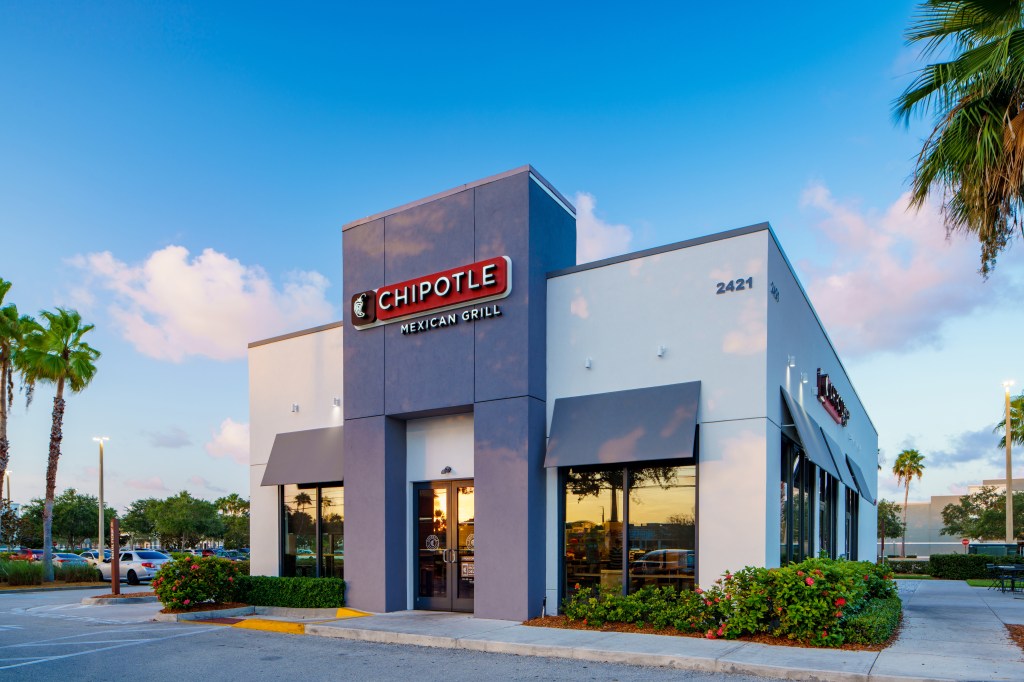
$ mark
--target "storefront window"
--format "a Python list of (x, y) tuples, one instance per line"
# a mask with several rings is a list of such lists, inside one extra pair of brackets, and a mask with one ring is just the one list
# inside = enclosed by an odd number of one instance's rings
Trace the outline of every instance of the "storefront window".
[(572, 468), (565, 473), (564, 573), (566, 594), (573, 594), (577, 589), (599, 586), (632, 591), (647, 585), (671, 585), (680, 589), (692, 589), (696, 564), (695, 530), (696, 526), (695, 482), (696, 466), (663, 466), (631, 469), (625, 467), (607, 468)]
[(344, 515), (342, 487), (329, 487), (286, 485), (281, 487), (282, 497), (282, 544), (281, 575), (292, 577), (311, 577), (324, 576), (343, 577), (344, 555), (344, 543), (343, 524)]
[(822, 552), (827, 556), (833, 559), (836, 555), (836, 540), (835, 536), (837, 499), (836, 489), (837, 481), (825, 471), (819, 469), (819, 478), (818, 482), (819, 494), (819, 545)]
[(850, 560), (857, 560), (858, 556), (859, 497), (856, 490), (847, 487), (845, 497), (845, 550), (846, 558)]
[(782, 487), (780, 525), (780, 561), (782, 565), (792, 562), (799, 562), (808, 557), (813, 556), (814, 520), (813, 506), (817, 474), (817, 468), (808, 459), (799, 445), (783, 435), (782, 444)]

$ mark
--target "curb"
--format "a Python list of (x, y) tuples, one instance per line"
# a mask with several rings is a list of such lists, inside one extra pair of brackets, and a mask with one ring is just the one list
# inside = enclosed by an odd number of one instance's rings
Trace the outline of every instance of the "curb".
[(157, 613), (153, 620), (160, 622), (185, 622), (220, 617), (228, 617), (254, 615), (256, 607), (250, 606), (236, 608), (204, 611), (197, 611), (182, 613)]
[(106, 587), (106, 583), (102, 584), (92, 585), (63, 586), (55, 587), (37, 587), (21, 589), (13, 589), (11, 588), (0, 590), (0, 596), (8, 594), (21, 594), (78, 590), (92, 590), (103, 589)]
[(135, 604), (154, 603), (158, 602), (157, 596), (148, 596), (146, 597), (108, 597), (87, 597), (82, 599), (81, 603), (85, 605), (103, 605), (126, 604)]
[(786, 667), (775, 665), (725, 660), (745, 643), (721, 653), (716, 657), (702, 657), (655, 653), (616, 651), (580, 646), (543, 645), (482, 639), (478, 637), (466, 638), (350, 628), (342, 628), (318, 624), (306, 624), (304, 633), (309, 635), (377, 643), (409, 645), (434, 648), (457, 649), (528, 656), (558, 658), (597, 662), (664, 667), (683, 670), (762, 676), (779, 679), (839, 682), (950, 682), (942, 678), (882, 675), (849, 671)]

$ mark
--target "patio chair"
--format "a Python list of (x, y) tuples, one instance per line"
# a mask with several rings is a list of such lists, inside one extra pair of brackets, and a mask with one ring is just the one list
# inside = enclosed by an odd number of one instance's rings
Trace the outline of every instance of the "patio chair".
[(1003, 571), (994, 564), (986, 564), (987, 577), (992, 581), (987, 589), (993, 590), (998, 588), (1001, 592), (1005, 592), (1005, 585), (1007, 577)]

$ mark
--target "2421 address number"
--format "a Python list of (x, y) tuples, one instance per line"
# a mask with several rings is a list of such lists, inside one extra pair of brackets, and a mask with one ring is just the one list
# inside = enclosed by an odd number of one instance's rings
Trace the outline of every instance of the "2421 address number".
[(753, 288), (753, 281), (752, 277), (730, 280), (727, 282), (720, 282), (716, 284), (716, 294), (720, 295), (722, 294), (741, 291)]

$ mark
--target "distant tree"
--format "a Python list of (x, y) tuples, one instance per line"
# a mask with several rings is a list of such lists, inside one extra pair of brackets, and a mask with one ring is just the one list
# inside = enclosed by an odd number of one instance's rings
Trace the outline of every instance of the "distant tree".
[(32, 548), (41, 548), (43, 543), (43, 499), (34, 499), (28, 504), (21, 506), (18, 524), (18, 543), (22, 546)]
[[(1011, 443), (1015, 445), (1024, 445), (1024, 393), (1011, 399), (1010, 408), (1010, 427)], [(1006, 425), (1005, 410), (1003, 410), (1003, 417), (994, 429), (994, 433), (999, 434), (1000, 436), (998, 447), (1004, 450), (1006, 445)]]
[(24, 338), (24, 346), (15, 357), (16, 363), (29, 387), (40, 381), (55, 384), (56, 390), (53, 405), (46, 477), (45, 502), (43, 513), (43, 561), (44, 581), (52, 582), (54, 578), (52, 560), (52, 533), (53, 511), (58, 463), (61, 453), (62, 429), (65, 407), (64, 392), (68, 389), (72, 394), (81, 392), (90, 384), (96, 373), (95, 361), (102, 355), (83, 341), (84, 335), (93, 329), (93, 325), (85, 324), (77, 311), (57, 307), (56, 312), (44, 311), (40, 313), (44, 323), (30, 331)]
[(6, 499), (0, 498), (0, 544), (9, 547), (13, 547), (17, 541), (19, 520), (17, 515), (12, 505)]
[(160, 536), (163, 543), (177, 546), (178, 550), (194, 546), (202, 539), (223, 537), (224, 526), (219, 516), (217, 508), (212, 502), (195, 498), (185, 490), (160, 502), (155, 509), (155, 530)]
[[(957, 504), (949, 504), (942, 510), (943, 525), (942, 533), (948, 535), (983, 540), (1001, 540), (1005, 538), (1005, 492), (997, 491), (994, 487), (984, 486), (977, 493), (961, 496)], [(1024, 539), (1024, 492), (1015, 492), (1013, 500), (1014, 510), (1014, 527), (1017, 539)]]
[[(86, 539), (96, 538), (98, 527), (98, 497), (80, 494), (73, 488), (68, 488), (55, 498), (53, 506), (52, 536), (70, 549), (79, 546)], [(45, 500), (36, 498), (21, 510), (21, 520), (20, 529), (25, 532), (19, 536), (19, 542), (24, 545), (39, 548), (43, 546), (42, 525)], [(104, 522), (106, 529), (116, 514), (112, 507), (104, 505)]]
[(896, 502), (883, 499), (878, 502), (877, 513), (878, 519), (877, 524), (878, 534), (881, 545), (881, 552), (884, 557), (885, 553), (885, 544), (886, 538), (890, 538), (894, 539), (902, 535), (905, 531), (905, 524), (900, 517), (900, 507)]
[[(599, 496), (603, 490), (612, 490), (609, 514), (607, 522), (619, 522), (618, 497), (617, 492), (623, 489), (623, 472), (621, 468), (614, 469), (570, 471), (566, 481), (567, 490), (581, 499), (590, 496)], [(675, 467), (649, 467), (630, 471), (631, 486), (640, 486), (652, 482), (666, 489), (676, 481)]]
[(249, 516), (250, 502), (236, 493), (219, 498), (213, 502), (220, 512), (220, 517), (224, 527), (223, 541), (225, 549), (236, 549), (249, 546), (250, 528)]
[(906, 539), (907, 507), (909, 496), (909, 488), (913, 478), (921, 479), (925, 468), (923, 455), (915, 449), (906, 449), (899, 453), (894, 463), (892, 471), (897, 478), (898, 484), (905, 487), (905, 499), (903, 507), (903, 522), (904, 526), (901, 550), (901, 556), (906, 556), (905, 547)]
[(155, 518), (160, 501), (154, 498), (146, 498), (133, 501), (127, 508), (124, 516), (120, 523), (120, 530), (128, 534), (132, 545), (136, 544), (141, 537), (151, 542), (157, 536)]

